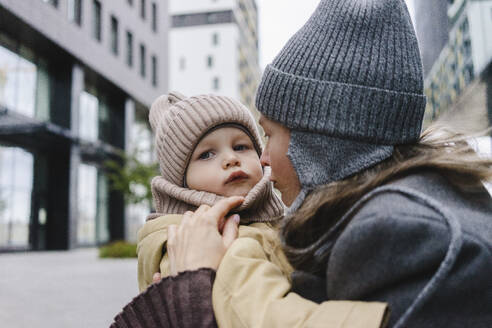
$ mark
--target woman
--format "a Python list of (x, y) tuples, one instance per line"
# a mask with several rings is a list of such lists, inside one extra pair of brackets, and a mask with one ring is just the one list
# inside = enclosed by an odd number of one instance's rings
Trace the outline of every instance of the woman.
[[(276, 327), (301, 326), (363, 327), (364, 303), (337, 303), (332, 300), (355, 300), (388, 302), (391, 312), (389, 324), (396, 327), (492, 327), (492, 201), (479, 181), (492, 178), (492, 161), (478, 158), (462, 138), (434, 128), (420, 135), (425, 105), (422, 70), (417, 41), (404, 0), (322, 0), (312, 17), (292, 38), (264, 73), (257, 95), (256, 102), (268, 141), (261, 161), (272, 168), (272, 178), (289, 210), (281, 229), (286, 254), (295, 268), (292, 291), (286, 290), (282, 277), (273, 275), (268, 281), (255, 278), (272, 269), (264, 265), (241, 266), (245, 257), (253, 264), (263, 256), (252, 242), (248, 254), (237, 252), (234, 242), (227, 250), (220, 236), (216, 224), (241, 199), (229, 199), (213, 207), (195, 212), (192, 224), (182, 225), (168, 236), (179, 276), (163, 279), (157, 287), (192, 291), (189, 299), (208, 299), (213, 285), (231, 289), (231, 299), (225, 304), (214, 304), (214, 310), (229, 313), (216, 319), (225, 326)], [(244, 299), (257, 305), (254, 315), (240, 310)], [(373, 311), (372, 320), (367, 326), (384, 325), (384, 315)], [(202, 259), (199, 268), (188, 259)], [(137, 312), (137, 302), (130, 308)]]

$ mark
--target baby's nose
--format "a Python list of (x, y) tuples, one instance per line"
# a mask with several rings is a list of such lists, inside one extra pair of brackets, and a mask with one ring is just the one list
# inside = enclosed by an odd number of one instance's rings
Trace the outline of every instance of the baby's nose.
[(228, 154), (225, 158), (223, 162), (223, 168), (228, 168), (232, 166), (238, 166), (240, 163), (239, 158), (234, 154)]

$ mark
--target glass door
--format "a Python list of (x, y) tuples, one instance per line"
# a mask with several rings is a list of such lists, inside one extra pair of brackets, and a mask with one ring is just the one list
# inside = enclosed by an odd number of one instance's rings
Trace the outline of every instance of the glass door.
[(29, 232), (31, 213), (31, 202), (33, 179), (33, 155), (21, 148), (0, 146), (0, 248), (29, 248)]

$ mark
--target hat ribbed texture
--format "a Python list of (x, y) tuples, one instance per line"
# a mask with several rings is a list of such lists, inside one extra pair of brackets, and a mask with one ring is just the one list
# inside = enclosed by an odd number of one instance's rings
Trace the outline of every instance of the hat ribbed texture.
[(419, 138), (426, 101), (423, 92), (423, 79), (422, 66), (416, 37), (406, 5), (402, 0), (322, 0), (316, 10), (307, 22), (288, 42), (271, 64), (267, 66), (257, 93), (256, 106), (264, 115), (293, 129), (313, 132), (338, 137), (390, 145), (412, 142)]
[[(193, 190), (184, 186), (184, 178), (189, 161), (194, 149), (203, 136), (209, 131), (221, 125), (236, 124), (245, 129), (251, 138), (258, 152), (261, 152), (261, 141), (255, 121), (248, 109), (240, 103), (228, 97), (213, 95), (202, 95), (187, 98), (176, 92), (159, 97), (152, 105), (149, 115), (149, 121), (155, 136), (155, 147), (160, 166), (161, 176), (155, 177), (151, 184), (154, 203), (157, 212), (149, 215), (148, 220), (164, 214), (181, 214), (189, 210), (194, 210), (200, 205), (205, 204), (211, 206), (224, 197), (209, 192)], [(284, 206), (273, 192), (272, 184), (269, 180), (270, 168), (265, 168), (263, 177), (257, 184), (246, 196), (242, 205), (235, 210), (241, 214), (241, 223), (256, 221), (269, 221), (283, 215)]]
[(241, 125), (249, 131), (255, 145), (259, 149), (261, 144), (259, 133), (254, 120), (248, 109), (238, 102), (228, 97), (213, 95), (203, 95), (186, 98), (178, 93), (173, 92), (168, 96), (161, 96), (152, 104), (149, 116), (149, 121), (155, 134), (155, 146), (159, 161), (162, 176), (170, 182), (179, 186), (183, 186), (184, 176), (188, 162), (196, 145), (204, 134), (211, 129), (221, 124), (234, 123)]

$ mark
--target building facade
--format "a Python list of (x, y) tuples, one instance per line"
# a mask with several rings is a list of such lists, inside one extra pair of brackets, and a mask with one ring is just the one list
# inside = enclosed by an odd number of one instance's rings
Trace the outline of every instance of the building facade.
[(254, 0), (171, 0), (169, 6), (169, 11), (172, 21), (169, 39), (170, 49), (169, 61), (170, 79), (170, 89), (179, 91), (186, 95), (191, 95), (211, 93), (229, 96), (239, 100), (250, 108), (254, 108), (254, 97), (260, 77), (258, 46), (258, 20), (256, 4)]
[(424, 74), (427, 75), (430, 71), (434, 63), (447, 43), (449, 35), (449, 21), (447, 13), (448, 4), (449, 0), (436, 0), (428, 1), (414, 0), (414, 17), (416, 22), (418, 22), (415, 26), (416, 31), (421, 48), (421, 53), (424, 70)]
[(147, 122), (148, 108), (153, 99), (168, 90), (168, 9), (166, 0), (0, 0), (0, 251), (23, 250), (67, 249), (83, 246), (92, 246), (118, 239), (133, 239), (134, 231), (145, 217), (136, 218), (131, 215), (139, 211), (138, 206), (126, 207), (122, 194), (112, 190), (105, 173), (105, 161), (118, 158), (121, 151), (132, 152), (140, 149), (150, 157), (151, 136)]
[[(442, 15), (416, 15), (416, 23), (420, 44), (423, 54), (428, 49), (442, 48), (436, 57), (437, 52), (433, 51), (433, 55), (427, 63), (428, 69), (425, 80), (425, 92), (427, 97), (426, 120), (427, 124), (439, 117), (444, 117), (451, 123), (459, 125), (467, 131), (478, 131), (486, 128), (492, 121), (492, 74), (491, 70), (492, 56), (492, 36), (488, 31), (492, 31), (492, 0), (448, 0), (445, 8), (440, 5), (435, 7), (446, 12), (447, 24), (436, 18)], [(441, 42), (436, 40), (431, 41), (424, 33), (440, 35), (445, 31), (448, 33), (445, 44), (441, 47)], [(424, 7), (429, 6), (430, 1), (416, 0), (417, 14), (419, 5)], [(442, 32), (433, 31), (433, 29), (442, 29)]]

